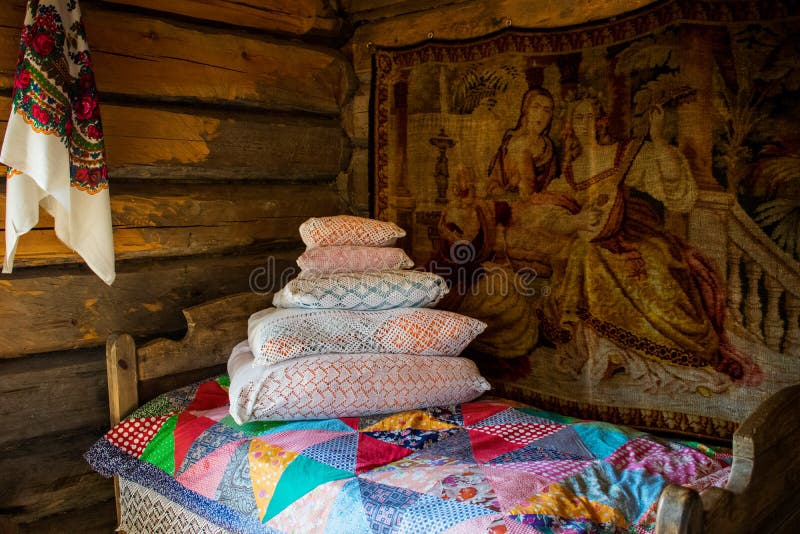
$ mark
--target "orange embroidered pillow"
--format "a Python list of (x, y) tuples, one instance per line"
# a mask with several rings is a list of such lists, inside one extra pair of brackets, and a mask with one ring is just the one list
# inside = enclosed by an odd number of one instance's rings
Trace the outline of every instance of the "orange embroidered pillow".
[(384, 247), (393, 245), (398, 238), (404, 237), (406, 233), (402, 228), (391, 222), (387, 222), (347, 215), (340, 215), (327, 217), (311, 218), (301, 224), (299, 231), (302, 239), (308, 248), (324, 246), (352, 245), (357, 246)]
[(268, 366), (253, 365), (254, 357), (245, 342), (235, 347), (227, 366), (231, 380), (229, 391), (231, 415), (237, 424), (253, 421), (318, 419), (361, 416), (387, 413), (468, 402), (490, 389), (490, 385), (480, 374), (475, 364), (468, 358), (393, 354), (331, 354), (301, 357)]
[(356, 272), (375, 272), (391, 270), (408, 269), (413, 267), (413, 262), (402, 249), (387, 247), (372, 247), (344, 245), (340, 246), (327, 246), (311, 248), (306, 251), (296, 260), (303, 273), (317, 275)]
[(269, 308), (251, 315), (248, 324), (248, 338), (257, 364), (270, 364), (287, 359), (315, 354), (338, 353), (358, 354), (371, 353), (412, 354), (431, 356), (456, 356), (486, 327), (485, 323), (469, 317), (451, 312), (426, 308), (401, 308), (373, 311), (333, 310), (315, 310), (292, 308)]

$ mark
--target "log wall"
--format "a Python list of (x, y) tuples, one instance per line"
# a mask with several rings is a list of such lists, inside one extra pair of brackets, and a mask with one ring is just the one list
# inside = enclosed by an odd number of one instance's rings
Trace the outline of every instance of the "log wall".
[[(293, 265), (301, 247), (297, 227), (306, 218), (349, 210), (337, 185), (352, 156), (351, 142), (340, 123), (341, 108), (349, 105), (356, 83), (351, 64), (338, 49), (346, 33), (347, 23), (325, 0), (112, 0), (81, 0), (81, 7), (94, 62), (106, 138), (118, 279), (109, 288), (54, 236), (52, 218), (42, 212), (38, 226), (20, 239), (14, 274), (0, 276), (0, 429), (0, 473), (0, 532), (111, 532), (114, 526), (113, 483), (91, 472), (81, 455), (108, 426), (104, 342), (112, 331), (127, 331), (141, 340), (161, 335), (178, 335), (186, 326), (180, 310), (208, 299), (248, 289), (252, 270), (264, 266), (278, 272)], [(0, 5), (0, 134), (5, 132), (25, 1), (4, 0)], [(0, 228), (5, 229), (5, 188), (0, 188)]]

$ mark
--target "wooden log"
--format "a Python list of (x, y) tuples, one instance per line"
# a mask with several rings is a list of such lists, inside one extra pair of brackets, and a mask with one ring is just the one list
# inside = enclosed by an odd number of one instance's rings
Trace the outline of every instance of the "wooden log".
[[(651, 4), (654, 0), (632, 0), (625, 2), (610, 2), (589, 0), (477, 0), (449, 3), (443, 6), (432, 0), (401, 3), (412, 7), (407, 14), (399, 14), (398, 7), (391, 5), (364, 13), (376, 20), (358, 27), (352, 40), (353, 62), (357, 70), (369, 65), (370, 50), (366, 46), (369, 42), (377, 46), (402, 46), (420, 43), (431, 38), (445, 40), (459, 40), (480, 37), (503, 29), (510, 25), (519, 28), (551, 29), (607, 19)], [(361, 6), (368, 7), (368, 2), (357, 2)], [(389, 14), (389, 18), (381, 18)]]
[(342, 125), (353, 146), (360, 148), (369, 148), (370, 127), (370, 93), (369, 82), (360, 84), (358, 89), (351, 100), (342, 108)]
[(107, 402), (104, 355), (101, 349), (42, 354), (18, 359), (0, 361), (0, 426), (5, 430), (0, 436), (0, 445), (13, 440), (29, 439), (45, 435), (89, 427), (99, 430), (108, 426)]
[[(111, 178), (171, 179), (278, 180), (316, 180), (333, 179), (341, 169), (346, 168), (350, 152), (349, 143), (337, 119), (308, 117), (259, 115), (243, 113), (188, 113), (126, 106), (102, 105), (102, 113), (109, 171)], [(0, 135), (4, 135), (7, 122), (6, 112), (0, 112)], [(11, 100), (7, 97), (0, 97), (0, 110), (10, 110)]]
[[(138, 379), (142, 381), (150, 380), (199, 368), (207, 368), (226, 363), (232, 348), (240, 341), (247, 337), (247, 319), (252, 314), (271, 305), (272, 294), (260, 295), (250, 292), (225, 297), (183, 310), (188, 327), (186, 334), (181, 340), (158, 339), (139, 348), (137, 354)], [(178, 354), (191, 354), (191, 358), (173, 357)], [(225, 310), (224, 316), (219, 312)]]
[(320, 0), (251, 0), (246, 3), (229, 0), (172, 0), (168, 3), (161, 0), (104, 0), (108, 3), (134, 6), (206, 20), (268, 31), (287, 33), (297, 35), (313, 35), (336, 36), (342, 27), (342, 21), (330, 7), (327, 2)]
[[(394, 17), (417, 11), (429, 10), (438, 6), (430, 0), (349, 0), (344, 8), (354, 22), (368, 22), (380, 19)], [(447, 5), (462, 4), (471, 0), (448, 0)]]
[(114, 531), (117, 525), (114, 513), (115, 501), (111, 499), (89, 507), (72, 509), (66, 512), (45, 517), (35, 521), (18, 525), (18, 534), (63, 534), (68, 532), (86, 534), (107, 534)]
[(350, 209), (363, 216), (368, 216), (370, 204), (368, 166), (368, 149), (358, 148), (354, 150), (350, 167), (346, 174), (347, 180), (345, 186)]
[(123, 331), (139, 336), (182, 330), (185, 326), (180, 309), (217, 297), (250, 290), (251, 282), (266, 291), (278, 289), (291, 271), (299, 249), (286, 250), (255, 250), (250, 255), (167, 259), (118, 264), (117, 277), (113, 287), (108, 286), (82, 266), (55, 268), (33, 268), (0, 278), (0, 324), (4, 325), (0, 340), (0, 358), (12, 358), (27, 354), (101, 345), (112, 331)]
[[(116, 258), (120, 260), (149, 257), (165, 257), (224, 252), (268, 241), (299, 240), (298, 226), (309, 217), (338, 213), (338, 196), (333, 187), (327, 184), (271, 184), (243, 183), (234, 185), (189, 183), (185, 185), (112, 183), (111, 206)], [(15, 268), (81, 262), (80, 257), (58, 240), (53, 230), (53, 220), (43, 209), (39, 223), (35, 229), (21, 237), (16, 255)], [(0, 192), (0, 229), (5, 227), (5, 196)], [(4, 251), (4, 243), (0, 243), (0, 251)]]
[(349, 146), (338, 121), (305, 117), (278, 117), (228, 113), (225, 117), (106, 105), (103, 110), (109, 166), (110, 176), (144, 178), (196, 178), (311, 180), (331, 179), (349, 160)]
[[(101, 95), (114, 94), (157, 99), (190, 100), (217, 104), (234, 103), (268, 109), (293, 110), (337, 114), (352, 90), (354, 79), (351, 66), (337, 50), (280, 40), (270, 40), (243, 33), (231, 33), (199, 26), (176, 25), (151, 17), (93, 8), (84, 10), (84, 22), (92, 54), (97, 85)], [(0, 89), (10, 89), (16, 63), (20, 31), (24, 18), (21, 0), (11, 0), (0, 5)]]
[(91, 428), (65, 433), (59, 433), (36, 439), (11, 442), (0, 447), (0, 470), (3, 474), (3, 482), (0, 486), (0, 501), (4, 513), (13, 514), (15, 522), (23, 523), (78, 508), (86, 508), (98, 503), (106, 503), (113, 495), (113, 482), (94, 472), (81, 455), (103, 434)]

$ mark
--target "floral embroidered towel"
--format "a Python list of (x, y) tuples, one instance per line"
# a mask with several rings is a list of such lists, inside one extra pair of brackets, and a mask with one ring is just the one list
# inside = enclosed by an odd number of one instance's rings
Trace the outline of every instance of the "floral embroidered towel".
[(94, 272), (109, 285), (115, 276), (112, 227), (103, 135), (91, 62), (77, 0), (29, 0), (21, 36), (19, 56), (15, 77), (12, 108), (0, 157), (0, 161), (8, 166), (4, 273), (11, 272), (19, 237), (38, 224), (39, 204), (54, 216), (56, 236), (79, 254)]

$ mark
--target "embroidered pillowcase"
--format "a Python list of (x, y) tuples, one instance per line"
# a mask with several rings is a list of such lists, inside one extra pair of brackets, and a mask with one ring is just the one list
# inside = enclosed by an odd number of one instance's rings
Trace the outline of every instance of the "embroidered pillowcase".
[(254, 359), (246, 341), (234, 348), (228, 367), (231, 382), (229, 391), (231, 416), (239, 424), (256, 421), (317, 419), (361, 416), (417, 409), (432, 406), (457, 404), (471, 401), (490, 389), (490, 385), (480, 374), (475, 364), (469, 359), (458, 357), (424, 356), (396, 354), (330, 354), (297, 358), (269, 366), (253, 365)]
[(273, 305), (280, 308), (335, 309), (360, 310), (382, 310), (405, 307), (432, 307), (449, 291), (446, 282), (442, 277), (432, 273), (416, 271), (388, 271), (384, 272), (358, 272), (315, 276), (301, 275), (288, 283), (273, 296)]
[(299, 230), (302, 239), (308, 248), (327, 246), (349, 245), (379, 247), (392, 246), (398, 238), (404, 237), (406, 233), (402, 228), (391, 222), (387, 222), (347, 215), (340, 215), (327, 217), (311, 218), (300, 225)]
[(297, 260), (298, 265), (304, 273), (318, 275), (351, 272), (374, 272), (390, 270), (409, 269), (413, 267), (414, 263), (402, 249), (398, 248), (343, 245), (344, 246), (327, 246), (311, 248), (305, 251)]
[(248, 339), (257, 364), (270, 364), (296, 357), (318, 354), (335, 353), (357, 354), (370, 353), (410, 354), (430, 356), (452, 356), (460, 354), (469, 343), (486, 328), (486, 324), (476, 319), (447, 311), (422, 308), (401, 308), (379, 311), (313, 310), (285, 308), (268, 308), (252, 315), (248, 322)]

